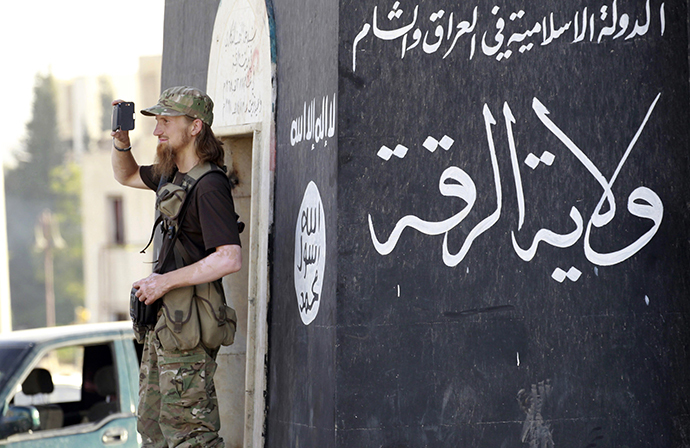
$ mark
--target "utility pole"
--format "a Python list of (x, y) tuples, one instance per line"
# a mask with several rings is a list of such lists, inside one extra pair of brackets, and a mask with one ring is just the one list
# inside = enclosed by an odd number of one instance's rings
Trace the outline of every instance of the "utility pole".
[(65, 247), (65, 243), (59, 232), (58, 224), (53, 218), (52, 212), (46, 208), (41, 215), (35, 230), (36, 232), (36, 248), (44, 252), (45, 291), (46, 313), (46, 326), (50, 327), (55, 326), (56, 322), (54, 280), (54, 250)]

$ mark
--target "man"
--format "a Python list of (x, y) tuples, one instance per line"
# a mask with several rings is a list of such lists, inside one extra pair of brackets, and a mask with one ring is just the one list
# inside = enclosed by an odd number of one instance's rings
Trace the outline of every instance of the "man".
[[(220, 422), (213, 376), (215, 372), (217, 349), (204, 347), (201, 343), (191, 351), (164, 350), (154, 330), (145, 331), (144, 348), (140, 372), (140, 401), (138, 415), (138, 429), (143, 439), (144, 447), (223, 447), (223, 440), (218, 435)], [(150, 306), (174, 289), (211, 282), (241, 269), (241, 252), (238, 228), (229, 182), (218, 174), (201, 177), (188, 198), (187, 210), (180, 224), (179, 239), (193, 261), (188, 265), (177, 269), (174, 257), (162, 258), (167, 249), (164, 239), (155, 273), (134, 283), (138, 300)], [(153, 166), (139, 166), (132, 154), (128, 131), (113, 131), (112, 166), (116, 180), (126, 186), (157, 191), (161, 177), (172, 177), (172, 182), (180, 185), (185, 174), (199, 163), (208, 162), (223, 166), (223, 147), (211, 130), (213, 118), (213, 102), (204, 92), (190, 87), (174, 87), (164, 91), (156, 105), (140, 112), (145, 115), (155, 117), (157, 124), (153, 133), (158, 137), (157, 160)]]

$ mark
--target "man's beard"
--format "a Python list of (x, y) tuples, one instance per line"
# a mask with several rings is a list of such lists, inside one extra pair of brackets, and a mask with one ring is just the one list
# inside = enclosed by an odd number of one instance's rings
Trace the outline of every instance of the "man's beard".
[(165, 143), (158, 143), (156, 151), (157, 155), (153, 169), (156, 176), (164, 177), (168, 177), (172, 175), (176, 168), (175, 154), (176, 150), (167, 142)]
[(192, 138), (192, 135), (185, 134), (179, 147), (175, 147), (168, 142), (164, 143), (158, 143), (157, 148), (157, 155), (154, 166), (154, 175), (162, 177), (169, 177), (173, 175), (177, 167), (176, 162), (176, 157), (181, 148), (184, 148)]

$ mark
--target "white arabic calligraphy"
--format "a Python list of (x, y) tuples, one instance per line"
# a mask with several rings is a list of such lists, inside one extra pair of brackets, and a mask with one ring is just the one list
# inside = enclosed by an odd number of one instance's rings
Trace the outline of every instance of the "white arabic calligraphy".
[[(480, 52), (499, 61), (510, 58), (514, 53), (512, 44), (519, 44), (518, 52), (524, 53), (535, 48), (535, 44), (543, 48), (562, 38), (572, 28), (572, 44), (588, 41), (599, 45), (606, 38), (613, 40), (623, 37), (627, 40), (646, 35), (652, 23), (652, 11), (649, 0), (644, 1), (644, 20), (635, 20), (627, 13), (619, 14), (618, 0), (612, 0), (610, 6), (602, 5), (598, 14), (588, 12), (588, 7), (575, 11), (571, 18), (558, 26), (553, 12), (528, 23), (522, 23), (526, 13), (522, 10), (508, 14), (509, 21), (500, 16), (501, 9), (497, 6), (492, 7), (491, 15), (496, 17), (493, 27), (494, 31), (485, 30), (481, 35)], [(465, 35), (470, 35), (468, 60), (472, 60), (476, 53), (477, 37), (478, 7), (474, 6), (471, 22), (467, 20), (458, 20), (454, 12), (447, 13), (443, 8), (429, 14), (430, 29), (425, 29), (427, 22), (419, 19), (420, 5), (415, 6), (410, 19), (400, 7), (400, 2), (395, 2), (391, 11), (387, 14), (388, 24), (396, 26), (400, 20), (404, 25), (390, 28), (381, 26), (378, 6), (374, 7), (371, 23), (365, 22), (353, 41), (352, 56), (352, 69), (356, 72), (358, 46), (369, 34), (372, 29), (374, 37), (386, 41), (401, 39), (401, 60), (411, 51), (420, 47), (425, 54), (434, 54), (447, 42), (448, 48), (443, 55), (443, 60), (452, 53), (461, 37)], [(666, 23), (665, 10), (665, 3), (661, 3), (658, 10), (659, 14), (660, 35), (664, 36)], [(434, 42), (429, 41), (430, 34), (436, 38)], [(447, 28), (443, 21), (447, 16)]]
[[(303, 141), (309, 141), (313, 140), (316, 144), (328, 138), (332, 138), (335, 134), (336, 112), (336, 94), (333, 94), (333, 99), (329, 102), (328, 96), (324, 96), (321, 100), (321, 107), (319, 114), (316, 109), (318, 103), (315, 98), (308, 104), (304, 103), (302, 115), (294, 119), (291, 124), (290, 139), (291, 146)], [(326, 140), (323, 145), (328, 145)], [(315, 149), (313, 144), (311, 149)]]
[[(590, 239), (592, 227), (601, 228), (610, 223), (616, 214), (616, 203), (612, 188), (622, 168), (636, 144), (662, 94), (658, 94), (648, 109), (646, 115), (629, 144), (613, 175), (608, 180), (583, 151), (550, 119), (548, 110), (536, 97), (531, 106), (540, 122), (566, 147), (594, 178), (603, 190), (602, 196), (586, 225), (580, 212), (575, 206), (571, 207), (569, 215), (576, 228), (564, 235), (544, 228), (537, 231), (529, 247), (525, 250), (518, 244), (515, 231), (511, 231), (512, 245), (517, 255), (523, 260), (529, 262), (534, 258), (541, 242), (560, 248), (572, 247), (584, 235), (584, 252), (588, 260), (596, 265), (607, 266), (621, 263), (636, 254), (654, 237), (660, 226), (663, 216), (663, 203), (657, 194), (648, 187), (638, 187), (628, 196), (627, 209), (632, 216), (653, 221), (653, 226), (635, 241), (623, 248), (609, 253), (599, 253), (591, 247)], [(474, 206), (477, 196), (475, 184), (471, 177), (459, 167), (451, 166), (442, 172), (439, 182), (439, 191), (443, 196), (460, 198), (468, 204), (450, 218), (437, 222), (424, 220), (414, 215), (406, 215), (398, 221), (385, 241), (381, 241), (377, 236), (372, 216), (368, 214), (368, 225), (373, 245), (379, 254), (388, 255), (394, 250), (404, 230), (408, 227), (430, 236), (444, 234), (442, 251), (443, 263), (450, 267), (455, 267), (465, 258), (475, 240), (499, 221), (501, 213), (502, 203), (501, 181), (492, 129), (496, 122), (487, 104), (482, 108), (496, 192), (496, 210), (476, 225), (468, 234), (458, 253), (450, 254), (448, 247), (448, 233), (466, 219)], [(517, 232), (521, 230), (525, 216), (524, 197), (512, 126), (517, 122), (508, 104), (504, 103), (503, 111), (506, 127), (511, 163), (515, 181), (519, 216)], [(606, 212), (601, 213), (605, 204), (609, 205)]]

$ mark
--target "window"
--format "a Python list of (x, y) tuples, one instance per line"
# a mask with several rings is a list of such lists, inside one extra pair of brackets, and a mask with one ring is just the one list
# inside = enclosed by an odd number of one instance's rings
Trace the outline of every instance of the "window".
[(32, 371), (29, 376), (24, 382), (22, 390), (15, 395), (14, 404), (22, 406), (26, 405), (47, 404), (63, 402), (77, 402), (81, 400), (82, 370), (84, 354), (84, 347), (78, 346), (71, 346), (54, 350), (45, 355)]
[(119, 196), (108, 198), (109, 213), (110, 239), (110, 243), (116, 245), (124, 245), (125, 243), (124, 220), (123, 199)]
[(14, 347), (0, 348), (0, 387), (3, 387), (9, 378), (15, 371), (29, 351), (29, 346), (24, 346), (22, 347)]
[(110, 344), (99, 345), (76, 345), (59, 348), (46, 353), (33, 368), (16, 392), (11, 403), (16, 406), (35, 406), (40, 414), (41, 430), (56, 429), (73, 425), (99, 421), (111, 414), (119, 412), (118, 389), (117, 377)]

